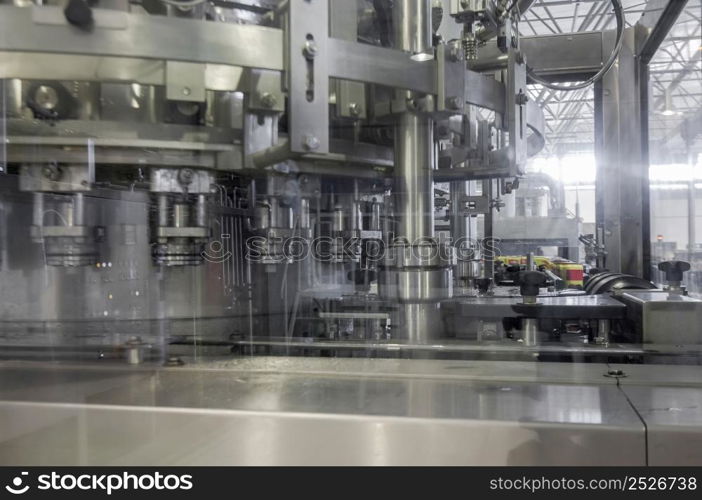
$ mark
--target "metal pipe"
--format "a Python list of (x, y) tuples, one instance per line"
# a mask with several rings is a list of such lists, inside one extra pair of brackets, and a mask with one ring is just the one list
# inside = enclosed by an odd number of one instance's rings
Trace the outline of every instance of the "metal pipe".
[[(403, 237), (411, 242), (434, 235), (433, 212), (433, 186), (432, 177), (433, 143), (431, 119), (407, 112), (400, 115), (399, 122), (395, 128), (394, 165), (395, 211), (399, 219), (397, 236)], [(415, 54), (424, 53), (432, 49), (431, 1), (427, 0), (396, 0), (393, 5), (394, 48)], [(410, 92), (398, 91), (398, 97), (411, 101), (415, 96)]]
[(606, 345), (609, 344), (610, 338), (611, 324), (610, 320), (606, 319), (599, 319), (598, 324), (597, 343)]
[(462, 204), (464, 197), (468, 195), (469, 191), (468, 182), (464, 181), (450, 182), (450, 197), (451, 201), (450, 224), (451, 236), (454, 242), (460, 239), (469, 237), (469, 224), (468, 217), (464, 216)]
[(381, 221), (381, 204), (374, 199), (371, 204), (370, 211), (370, 231), (378, 231), (382, 230)]
[(492, 280), (494, 277), (494, 259), (495, 255), (494, 242), (493, 212), (492, 205), (493, 200), (492, 191), (492, 180), (484, 180), (482, 183), (482, 190), (483, 196), (487, 196), (490, 208), (488, 212), (484, 216), (483, 239), (483, 267), (484, 277)]
[[(692, 175), (689, 181), (687, 193), (688, 197), (687, 203), (688, 213), (688, 255), (690, 262), (694, 261), (696, 246), (696, 223), (697, 219), (696, 210), (696, 176)], [(688, 148), (688, 163), (694, 173), (696, 163), (696, 156), (692, 149), (693, 148)]]
[(75, 193), (73, 197), (73, 221), (74, 225), (79, 226), (85, 225), (85, 202), (83, 193)]
[[(393, 189), (395, 218), (397, 222), (396, 236), (404, 239), (410, 244), (434, 237), (433, 182), (433, 161), (434, 157), (433, 126), (432, 120), (424, 114), (413, 112), (418, 100), (424, 96), (411, 92), (397, 90), (395, 98), (406, 102), (409, 110), (399, 115), (395, 128), (394, 147), (394, 182)], [(432, 50), (431, 0), (396, 0), (393, 5), (394, 48), (415, 54), (417, 61), (428, 58)], [(394, 315), (393, 327), (397, 331), (392, 335), (423, 344), (441, 334), (440, 302), (425, 303), (419, 299), (420, 290), (407, 290), (407, 298), (417, 298), (416, 302), (408, 300), (400, 306)], [(423, 274), (427, 269), (418, 270)]]
[(528, 271), (532, 271), (536, 270), (536, 267), (534, 257), (534, 253), (532, 252), (528, 252), (526, 256), (526, 270)]
[(199, 194), (197, 198), (196, 207), (195, 206), (196, 221), (195, 225), (198, 227), (207, 227), (207, 197), (203, 194)]
[(392, 13), (394, 37), (394, 45), (396, 49), (415, 54), (425, 53), (432, 48), (431, 0), (395, 0), (393, 4), (393, 9)]
[[(308, 349), (354, 349), (368, 351), (376, 350), (381, 351), (454, 352), (466, 352), (492, 354), (523, 352), (534, 352), (559, 354), (612, 355), (640, 355), (649, 354), (653, 355), (670, 354), (675, 355), (679, 354), (679, 347), (672, 346), (668, 349), (662, 346), (649, 349), (639, 345), (633, 345), (629, 347), (621, 347), (621, 343), (613, 346), (569, 346), (553, 345), (525, 346), (521, 344), (504, 342), (500, 343), (437, 343), (419, 344), (407, 342), (329, 341), (315, 341), (265, 340), (244, 340), (232, 342), (232, 345), (245, 346), (257, 346), (280, 347)], [(185, 339), (191, 345), (192, 341)]]
[(179, 228), (189, 227), (189, 205), (185, 203), (174, 203), (174, 227)]
[(538, 325), (538, 321), (533, 318), (522, 318), (522, 339), (524, 346), (531, 347), (537, 346), (539, 343), (538, 334), (539, 336)]
[(74, 226), (74, 218), (73, 205), (72, 201), (61, 201), (58, 205), (58, 212), (60, 220), (60, 224), (65, 226), (70, 227)]
[(345, 213), (343, 208), (340, 204), (334, 207), (332, 223), (332, 230), (335, 232), (340, 232), (346, 230), (345, 217)]
[(163, 227), (167, 227), (169, 224), (169, 204), (168, 195), (164, 193), (159, 193), (157, 196), (157, 208), (158, 226)]
[[(405, 303), (398, 309), (393, 322), (393, 330), (399, 330), (402, 339), (413, 343), (424, 344), (438, 336), (434, 333), (441, 329), (442, 322), (439, 302), (433, 303)], [(393, 334), (393, 338), (397, 338), (397, 335)]]
[(405, 238), (410, 242), (420, 239), (434, 236), (433, 193), (432, 166), (432, 124), (429, 118), (408, 113), (399, 116), (399, 122), (395, 130), (395, 174), (394, 178), (395, 196), (395, 208), (398, 219), (397, 235)]
[(43, 227), (44, 215), (44, 194), (41, 192), (33, 192), (33, 225), (39, 227)]
[(299, 223), (301, 229), (308, 229), (311, 227), (309, 199), (305, 198), (301, 198), (300, 201), (300, 225)]

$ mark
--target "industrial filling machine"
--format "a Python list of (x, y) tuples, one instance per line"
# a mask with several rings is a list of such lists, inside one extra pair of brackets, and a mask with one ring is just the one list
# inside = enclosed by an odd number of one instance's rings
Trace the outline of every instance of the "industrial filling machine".
[[(682, 285), (690, 263), (671, 259), (657, 264), (661, 283), (651, 281), (647, 250), (645, 127), (646, 63), (686, 2), (657, 2), (635, 26), (626, 27), (620, 0), (601, 1), (615, 12), (615, 29), (540, 37), (520, 37), (519, 22), (535, 0), (0, 0), (0, 421), (0, 461), (3, 465), (78, 464), (702, 464), (702, 303)], [(573, 90), (594, 84), (599, 153), (597, 234), (583, 234), (579, 221), (566, 213), (564, 188), (546, 175), (528, 173), (527, 164), (545, 145), (544, 109), (529, 95), (532, 85)], [(551, 256), (540, 255), (546, 246), (560, 249)]]

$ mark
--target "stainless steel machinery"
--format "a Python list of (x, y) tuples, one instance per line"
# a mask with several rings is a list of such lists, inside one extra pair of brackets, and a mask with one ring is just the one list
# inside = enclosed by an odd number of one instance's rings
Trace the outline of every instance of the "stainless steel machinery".
[[(317, 463), (310, 451), (292, 452), (291, 435), (308, 436), (308, 447), (323, 447), (323, 435), (347, 435), (317, 458), (333, 463), (419, 463), (423, 452), (397, 443), (412, 434), (433, 451), (424, 457), (431, 463), (479, 462), (481, 424), (509, 428), (512, 421), (533, 418), (538, 425), (502, 435), (486, 460), (491, 463), (556, 463), (558, 443), (572, 439), (566, 463), (639, 463), (645, 455), (645, 426), (617, 387), (631, 363), (699, 363), (699, 301), (688, 297), (673, 274), (666, 290), (610, 261), (611, 272), (591, 273), (584, 290), (555, 286), (553, 274), (533, 263), (499, 270), (501, 221), (495, 214), (521, 189), (528, 159), (542, 151), (545, 132), (543, 110), (529, 95), (528, 85), (563, 74), (544, 56), (558, 41), (520, 38), (518, 24), (533, 0), (193, 0), (0, 1), (0, 343), (0, 416), (12, 424), (0, 431), (1, 463), (233, 463)], [(614, 33), (599, 36), (601, 60), (583, 70), (597, 82), (628, 45), (622, 21)], [(200, 454), (167, 444), (190, 414), (201, 417), (208, 436)], [(34, 453), (41, 432), (50, 444), (61, 436), (92, 436), (86, 449), (62, 456)], [(371, 437), (356, 449), (353, 440), (378, 422), (389, 427), (385, 448), (372, 459)], [(98, 437), (124, 407), (124, 442), (109, 450)], [(564, 413), (521, 404), (531, 398), (583, 409)], [(137, 407), (164, 424), (157, 434), (144, 431)], [(243, 445), (236, 453), (212, 444), (217, 432)], [(274, 438), (255, 426), (258, 413), (285, 437)], [(544, 220), (566, 219), (562, 198)], [(655, 314), (684, 326), (684, 334), (651, 319)], [(578, 265), (577, 225), (568, 244)], [(517, 370), (502, 383), (497, 369)], [(476, 379), (455, 371), (474, 366)], [(40, 407), (45, 420), (26, 417)], [(330, 417), (341, 413), (349, 418), (344, 425)], [(510, 274), (510, 282), (496, 279), (497, 272)], [(290, 422), (294, 411), (309, 417)], [(67, 423), (87, 416), (90, 424)], [(493, 372), (492, 383), (479, 378)]]

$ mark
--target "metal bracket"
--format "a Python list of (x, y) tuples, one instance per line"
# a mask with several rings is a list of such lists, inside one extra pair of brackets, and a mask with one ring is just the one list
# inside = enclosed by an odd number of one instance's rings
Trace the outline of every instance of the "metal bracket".
[(205, 88), (205, 65), (198, 63), (192, 63), (173, 61), (166, 61), (166, 95), (167, 99), (175, 101), (200, 102), (204, 102), (206, 97)]
[(490, 213), (491, 208), (489, 198), (485, 196), (467, 196), (461, 198), (460, 202), (462, 206), (459, 209), (463, 216), (471, 216)]
[(456, 49), (445, 45), (439, 45), (436, 52), (437, 68), (437, 86), (438, 92), (436, 104), (437, 111), (450, 115), (455, 114), (462, 114), (464, 110), (466, 101), (465, 96), (465, 81), (466, 71), (465, 64), (461, 58), (456, 56)]
[(365, 119), (367, 116), (365, 86), (363, 83), (347, 81), (336, 81), (336, 114), (338, 117), (355, 119)]
[(328, 23), (329, 7), (328, 0), (288, 0), (288, 17), (287, 44), (289, 68), (288, 78), (290, 131), (290, 151), (300, 153), (327, 153), (329, 149), (329, 122), (328, 113), (329, 79), (327, 60)]
[(510, 49), (508, 58), (506, 112), (506, 116), (509, 135), (509, 149), (508, 154), (509, 176), (519, 176), (524, 174), (527, 157), (527, 107), (526, 62), (522, 54), (518, 50)]
[(249, 110), (261, 112), (276, 113), (284, 112), (285, 108), (285, 101), (282, 89), (281, 74), (276, 71), (251, 69), (247, 73), (247, 86), (246, 84), (248, 99), (247, 103)]

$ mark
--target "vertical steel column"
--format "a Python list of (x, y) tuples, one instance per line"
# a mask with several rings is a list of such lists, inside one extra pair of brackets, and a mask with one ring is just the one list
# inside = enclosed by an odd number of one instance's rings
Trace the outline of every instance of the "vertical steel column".
[(430, 238), (434, 236), (432, 163), (432, 128), (431, 119), (410, 113), (403, 113), (399, 118), (399, 122), (395, 130), (395, 173), (394, 186), (396, 194), (396, 211), (399, 216), (398, 232), (397, 236), (404, 238), (411, 244), (422, 238)]
[[(431, 118), (423, 114), (408, 111), (400, 114), (395, 130), (394, 161), (394, 182), (395, 214), (397, 218), (396, 237), (405, 241), (393, 247), (394, 262), (381, 273), (380, 284), (385, 290), (394, 290), (387, 295), (402, 301), (396, 316), (397, 335), (413, 343), (423, 343), (441, 336), (442, 326), (439, 301), (451, 294), (451, 279), (450, 264), (441, 260), (409, 257), (424, 250), (440, 247), (434, 242), (433, 177), (433, 124)], [(396, 0), (393, 5), (394, 44), (396, 49), (422, 56), (417, 58), (419, 64), (432, 49), (431, 0)], [(395, 99), (408, 102), (408, 109), (412, 109), (420, 95), (398, 89)]]
[(688, 184), (687, 194), (688, 196), (687, 202), (688, 214), (688, 259), (692, 262), (696, 252), (696, 242), (697, 238), (696, 233), (696, 179), (694, 174), (694, 170), (696, 165), (696, 156), (689, 144), (688, 147), (688, 164), (691, 168), (691, 175)]
[[(430, 118), (412, 113), (402, 113), (395, 129), (395, 145), (394, 149), (395, 161), (395, 209), (399, 219), (397, 236), (407, 239), (410, 244), (421, 238), (434, 237), (433, 212), (433, 191), (432, 172), (433, 147), (432, 122)], [(396, 0), (393, 5), (393, 24), (395, 48), (416, 54), (431, 50), (432, 45), (431, 16), (431, 2), (427, 0)], [(413, 95), (405, 91), (398, 91), (398, 99), (413, 99)]]
[(646, 95), (646, 81), (641, 81), (645, 73), (635, 55), (635, 29), (627, 29), (618, 62), (604, 77), (602, 82), (597, 85), (595, 95), (595, 122), (597, 169), (597, 223), (604, 228), (605, 244), (607, 251), (606, 267), (611, 271), (643, 276), (648, 272), (644, 250), (650, 243), (646, 237), (649, 218), (648, 209), (648, 164), (645, 153), (647, 139), (644, 135), (647, 120)]

